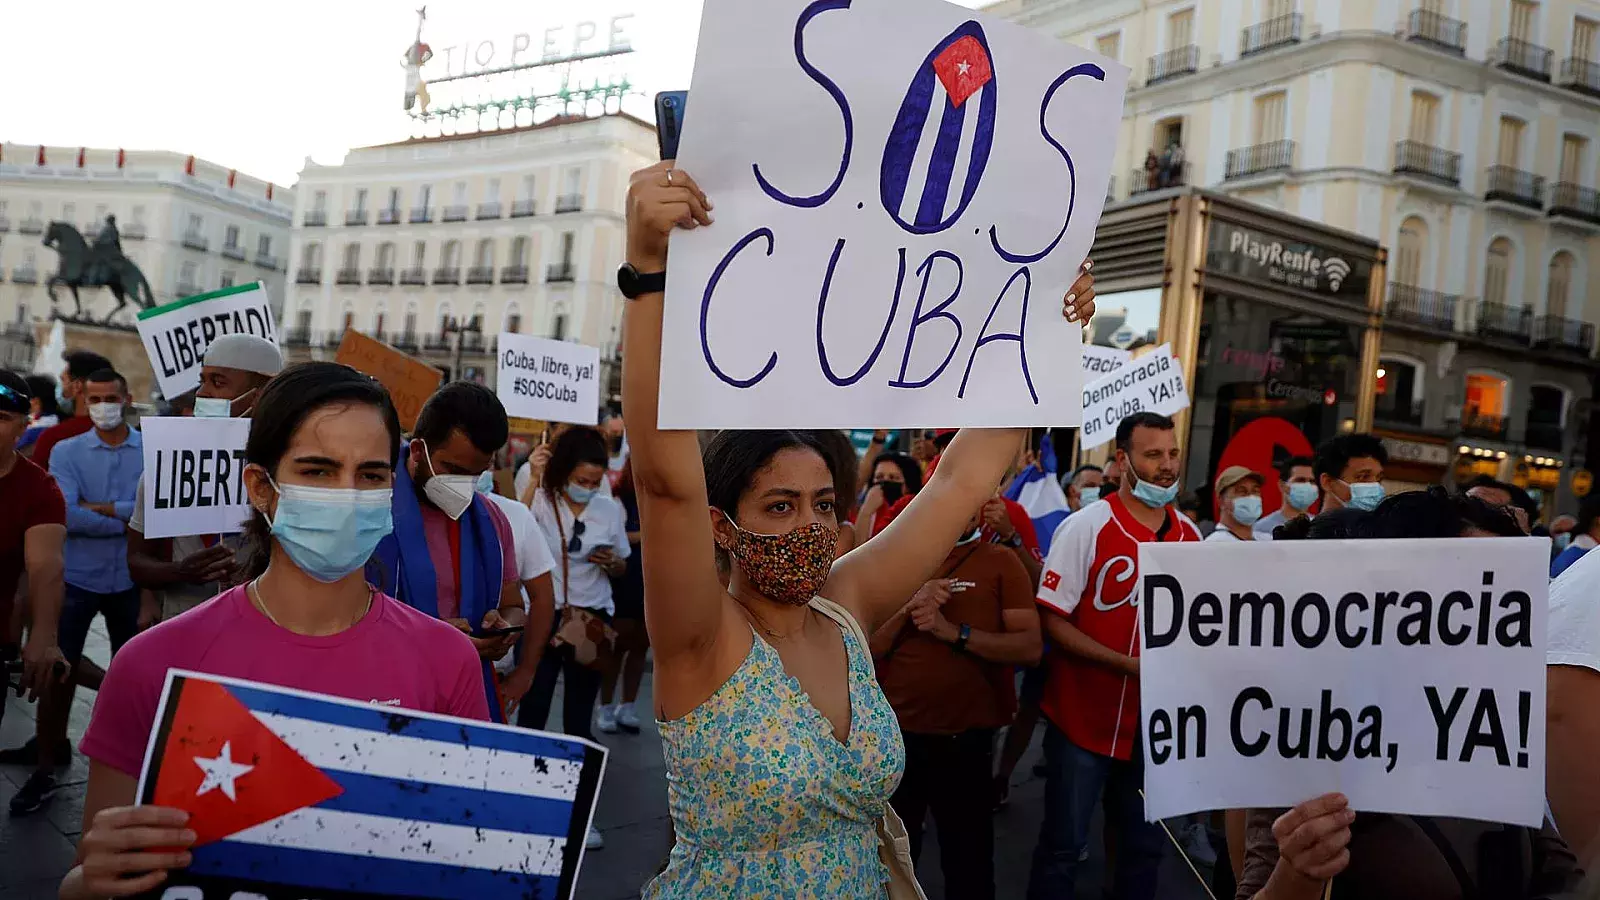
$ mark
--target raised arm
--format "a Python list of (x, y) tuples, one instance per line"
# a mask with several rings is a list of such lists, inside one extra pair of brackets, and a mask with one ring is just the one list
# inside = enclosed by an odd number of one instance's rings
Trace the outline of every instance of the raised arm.
[[(716, 636), (722, 617), (724, 592), (717, 577), (703, 466), (697, 435), (691, 431), (662, 431), (657, 427), (664, 293), (649, 293), (627, 303), (624, 314), (623, 402), (629, 416), (629, 442), (642, 531), (652, 538), (641, 545), (647, 631), (657, 659), (666, 662), (709, 644)], [(688, 176), (665, 162), (634, 173), (629, 191), (627, 215), (628, 240), (627, 259), (641, 274), (666, 270), (668, 237), (673, 228), (710, 224), (707, 201)]]

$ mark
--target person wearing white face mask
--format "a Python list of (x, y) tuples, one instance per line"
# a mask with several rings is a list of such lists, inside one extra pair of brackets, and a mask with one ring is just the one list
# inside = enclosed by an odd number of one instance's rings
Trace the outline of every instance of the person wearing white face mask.
[(1242, 466), (1230, 466), (1218, 476), (1215, 487), (1219, 502), (1218, 527), (1206, 538), (1206, 542), (1226, 542), (1253, 541), (1257, 539), (1251, 527), (1262, 518), (1262, 476)]
[[(430, 397), (419, 412), (411, 440), (400, 447), (405, 462), (397, 468), (392, 500), (394, 529), (377, 547), (371, 572), (378, 585), (409, 606), (450, 623), (471, 638), (483, 661), (484, 690), (495, 721), (503, 721), (502, 703), (515, 699), (497, 690), (492, 664), (505, 656), (518, 641), (533, 642), (536, 636), (523, 634), (525, 622), (511, 525), (496, 505), (475, 491), (477, 480), (509, 437), (505, 409), (492, 391), (471, 382), (451, 382)], [(526, 684), (532, 680), (523, 676), (507, 683)]]
[(337, 363), (311, 362), (288, 368), (261, 391), (246, 451), (245, 485), (254, 514), (247, 528), (255, 550), (247, 580), (195, 609), (138, 635), (119, 653), (105, 679), (81, 748), (90, 761), (78, 862), (58, 889), (66, 900), (87, 900), (155, 892), (169, 870), (189, 866), (195, 837), (182, 810), (135, 803), (137, 781), (169, 666), (398, 708), (483, 720), (489, 715), (476, 652), (459, 631), (402, 604), (369, 584), (362, 570), (374, 548), (392, 527), (390, 504), (401, 429), (387, 390), (370, 378)]

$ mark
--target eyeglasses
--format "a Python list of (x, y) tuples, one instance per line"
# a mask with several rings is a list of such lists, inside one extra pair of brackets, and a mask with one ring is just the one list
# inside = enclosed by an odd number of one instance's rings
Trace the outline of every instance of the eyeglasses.
[[(3, 384), (0, 384), (0, 409), (11, 412), (26, 413), (30, 412), (31, 395), (21, 392)], [(16, 408), (12, 408), (13, 403)]]
[(586, 528), (586, 523), (582, 520), (575, 520), (572, 535), (567, 547), (567, 553), (576, 553), (580, 551), (582, 544), (581, 540)]

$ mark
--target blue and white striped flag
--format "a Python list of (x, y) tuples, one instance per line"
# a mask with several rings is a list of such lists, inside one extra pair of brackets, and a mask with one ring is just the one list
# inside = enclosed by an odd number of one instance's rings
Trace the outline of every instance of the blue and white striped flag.
[(346, 900), (378, 896), (476, 900), (505, 897), (559, 900), (572, 895), (606, 759), (606, 749), (581, 739), (310, 694), (273, 686), (174, 670), (169, 676), (139, 785), (139, 802), (185, 809), (198, 836), (190, 869), (173, 874), (152, 896), (170, 900), (217, 900), (251, 894), (270, 900)]

